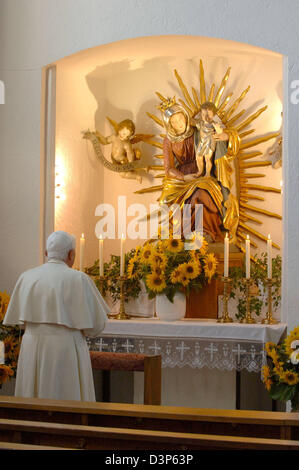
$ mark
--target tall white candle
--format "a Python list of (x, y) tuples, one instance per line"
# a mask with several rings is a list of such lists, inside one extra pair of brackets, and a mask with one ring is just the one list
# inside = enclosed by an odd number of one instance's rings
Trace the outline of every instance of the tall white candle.
[(250, 277), (250, 239), (248, 234), (245, 242), (246, 244), (246, 278), (249, 279)]
[(102, 276), (104, 275), (103, 262), (103, 242), (102, 235), (100, 235), (99, 244), (99, 272), (100, 276)]
[(84, 261), (85, 244), (85, 240), (83, 232), (82, 235), (80, 239), (80, 271), (83, 271)]
[(268, 235), (267, 246), (267, 273), (268, 279), (271, 279), (272, 277), (272, 242), (270, 234)]
[(227, 232), (224, 241), (224, 277), (228, 277), (229, 263), (229, 239), (228, 234)]
[(124, 274), (124, 247), (125, 237), (123, 233), (121, 239), (120, 257), (120, 276), (123, 276)]

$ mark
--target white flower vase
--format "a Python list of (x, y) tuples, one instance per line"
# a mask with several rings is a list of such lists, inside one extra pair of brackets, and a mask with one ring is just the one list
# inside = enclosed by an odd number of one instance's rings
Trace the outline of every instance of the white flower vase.
[(176, 292), (173, 303), (168, 299), (166, 295), (160, 294), (156, 296), (156, 312), (157, 316), (160, 320), (167, 321), (176, 321), (184, 318), (186, 311), (186, 295), (181, 292)]

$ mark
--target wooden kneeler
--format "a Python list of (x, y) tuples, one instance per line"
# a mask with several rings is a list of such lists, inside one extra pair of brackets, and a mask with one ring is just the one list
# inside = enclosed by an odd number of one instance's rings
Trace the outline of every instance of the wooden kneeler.
[(103, 391), (103, 401), (110, 401), (109, 397), (110, 393), (109, 382), (110, 384), (110, 370), (127, 371), (144, 371), (144, 404), (151, 405), (161, 405), (161, 355), (151, 356), (142, 354), (124, 353), (118, 353), (94, 351), (90, 351), (91, 363), (94, 370), (103, 370), (103, 380), (104, 384)]

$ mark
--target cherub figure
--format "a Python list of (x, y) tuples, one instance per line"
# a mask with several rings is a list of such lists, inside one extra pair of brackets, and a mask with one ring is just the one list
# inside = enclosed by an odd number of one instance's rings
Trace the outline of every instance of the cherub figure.
[[(112, 144), (111, 155), (111, 159), (113, 163), (121, 165), (134, 162), (141, 159), (141, 153), (139, 149), (133, 149), (133, 144), (144, 139), (145, 136), (136, 135), (134, 138), (135, 130), (135, 124), (129, 119), (125, 119), (118, 124), (114, 121), (108, 118), (109, 121), (115, 129), (115, 133), (106, 137), (101, 134), (97, 130), (95, 133), (96, 136), (103, 145)], [(140, 169), (136, 169), (129, 171), (125, 171), (120, 173), (123, 178), (135, 179), (141, 183), (142, 181), (142, 177), (139, 173)]]
[[(199, 118), (192, 119), (192, 123), (198, 128), (196, 147), (196, 159), (198, 171), (198, 176), (203, 176), (207, 177), (211, 176), (211, 172), (213, 164), (212, 161), (212, 157), (216, 151), (216, 159), (226, 154), (227, 146), (225, 143), (230, 137), (224, 131), (224, 127), (217, 115), (217, 109), (213, 102), (204, 102), (201, 107)], [(204, 162), (205, 164), (205, 174), (202, 174), (204, 170)]]

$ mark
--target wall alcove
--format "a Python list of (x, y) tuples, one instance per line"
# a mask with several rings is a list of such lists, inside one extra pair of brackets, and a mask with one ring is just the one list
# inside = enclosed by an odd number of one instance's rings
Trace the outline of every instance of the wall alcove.
[[(178, 72), (191, 95), (192, 86), (200, 94), (199, 63), (202, 59), (207, 95), (213, 83), (218, 87), (229, 67), (231, 68), (222, 101), (232, 93), (227, 110), (249, 85), (251, 87), (236, 111), (246, 110), (238, 124), (262, 108), (267, 107), (252, 123), (240, 132), (245, 132), (244, 142), (281, 131), (283, 98), (283, 55), (245, 44), (220, 39), (192, 36), (160, 36), (126, 40), (85, 50), (59, 60), (44, 69), (44, 86), (45, 160), (44, 171), (45, 191), (44, 230), (45, 234), (53, 229), (64, 229), (73, 233), (78, 239), (83, 231), (88, 242), (86, 248), (86, 262), (91, 265), (97, 256), (97, 243), (95, 228), (98, 219), (95, 215), (96, 206), (101, 203), (111, 203), (117, 212), (119, 194), (127, 197), (127, 204), (142, 203), (148, 208), (150, 204), (156, 202), (159, 193), (134, 194), (138, 190), (158, 183), (154, 171), (143, 175), (142, 184), (133, 179), (125, 179), (106, 168), (96, 158), (91, 143), (82, 138), (82, 131), (96, 129), (106, 136), (114, 131), (107, 117), (119, 122), (127, 117), (134, 121), (137, 133), (155, 134), (156, 142), (163, 131), (146, 113), (158, 115), (156, 90), (164, 95), (184, 99), (174, 72)], [(270, 165), (254, 168), (250, 173), (263, 174), (264, 178), (250, 178), (246, 182), (254, 186), (246, 202), (262, 210), (282, 215), (282, 198), (279, 193), (271, 191), (261, 192), (258, 186), (280, 189), (282, 184), (282, 168), (274, 168)], [(282, 252), (282, 221), (278, 218), (250, 211), (249, 216), (260, 219), (261, 225), (247, 218), (246, 224), (264, 235), (269, 234), (281, 250), (274, 249), (274, 255)], [(260, 151), (260, 155), (246, 161), (249, 165), (260, 164), (269, 158), (268, 152), (276, 139), (272, 139), (252, 148), (248, 152)], [(163, 164), (163, 160), (154, 157), (162, 151), (141, 141), (138, 146), (142, 152), (142, 156), (149, 165)], [(107, 240), (104, 253), (117, 252), (119, 244), (117, 240)], [(252, 249), (259, 253), (265, 249), (265, 243), (257, 237), (252, 237), (257, 246)], [(128, 240), (127, 249), (134, 247), (141, 240)], [(104, 146), (103, 151), (106, 158), (110, 159), (110, 146)]]
[[(98, 246), (95, 230), (98, 219), (95, 214), (96, 207), (102, 203), (112, 204), (117, 212), (119, 194), (127, 197), (127, 204), (142, 203), (148, 208), (150, 204), (156, 202), (159, 193), (134, 194), (139, 190), (157, 183), (152, 172), (143, 176), (142, 184), (133, 179), (124, 179), (103, 166), (96, 158), (91, 143), (82, 138), (82, 131), (98, 129), (103, 135), (110, 135), (112, 128), (106, 116), (118, 122), (127, 118), (134, 120), (137, 133), (155, 134), (158, 138), (162, 130), (146, 113), (158, 114), (156, 107), (159, 101), (155, 92), (159, 92), (166, 96), (184, 98), (173, 70), (177, 70), (189, 90), (193, 88), (200, 94), (199, 62), (203, 63), (206, 89), (210, 90), (213, 82), (218, 88), (229, 67), (231, 68), (223, 99), (232, 92), (231, 105), (249, 85), (251, 87), (237, 110), (245, 110), (244, 119), (261, 109), (267, 107), (244, 131), (248, 133), (244, 141), (281, 131), (282, 125), (283, 91), (283, 56), (275, 52), (237, 42), (197, 36), (153, 36), (121, 41), (84, 50), (59, 60), (44, 68), (44, 95), (43, 118), (44, 159), (42, 178), (44, 185), (44, 216), (42, 230), (43, 240), (53, 229), (70, 231), (79, 239), (83, 231), (86, 239), (86, 265), (92, 265), (98, 256)], [(248, 202), (261, 210), (258, 217), (262, 224), (249, 220), (247, 225), (265, 235), (270, 233), (273, 240), (281, 249), (273, 249), (273, 253), (282, 255), (283, 231), (281, 218), (269, 216), (268, 212), (282, 216), (282, 197), (279, 191), (282, 186), (282, 167), (263, 166), (267, 153), (274, 143), (274, 139), (260, 143), (254, 151), (262, 152), (247, 163), (260, 162), (262, 168), (256, 167), (252, 172), (264, 174), (262, 179), (250, 178), (249, 183), (278, 189), (261, 192), (255, 187)], [(138, 146), (149, 165), (163, 163), (155, 157), (161, 150), (142, 142)], [(109, 259), (111, 253), (119, 254), (119, 240), (105, 240), (105, 260)], [(229, 389), (235, 385), (234, 373), (223, 372), (222, 380)], [(265, 242), (258, 237), (253, 237), (256, 247), (253, 251), (260, 253), (266, 249)], [(186, 389), (181, 391), (181, 401), (195, 407), (194, 396), (186, 396)], [(205, 387), (205, 381), (218, 380), (215, 371), (209, 371), (200, 386)], [(127, 240), (126, 250), (133, 248), (142, 240)], [(165, 380), (173, 382), (173, 386), (177, 387), (177, 377), (170, 373)], [(229, 397), (226, 402), (219, 402), (219, 407), (234, 407)], [(105, 157), (110, 159), (110, 150), (107, 145), (103, 150)], [(201, 379), (187, 376), (199, 386)], [(210, 395), (209, 402), (217, 403), (217, 397)], [(140, 387), (136, 386), (135, 394), (137, 402)], [(175, 397), (172, 404), (180, 404)]]

